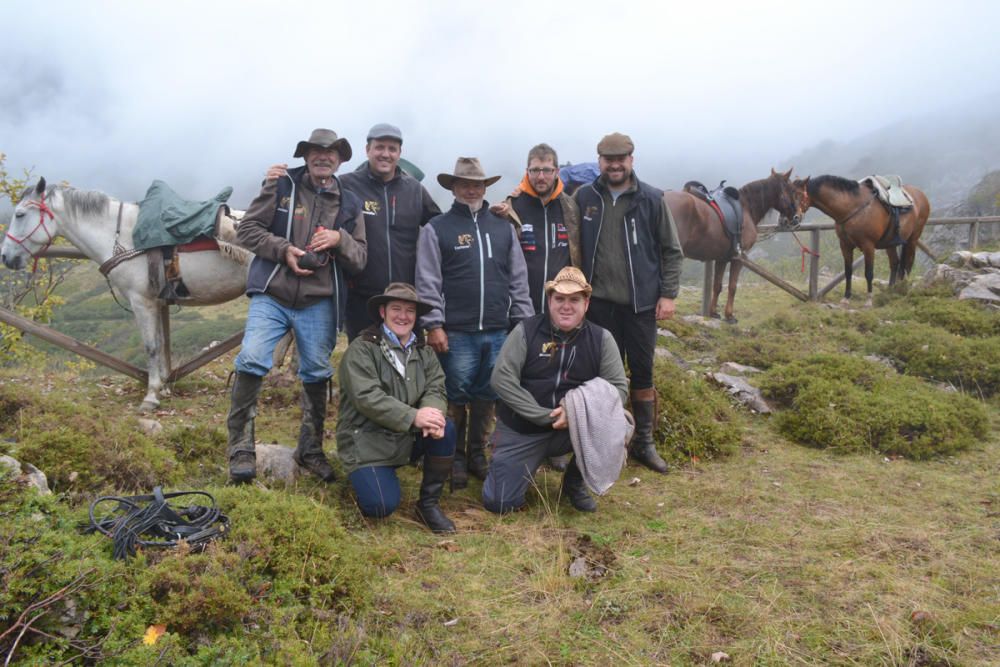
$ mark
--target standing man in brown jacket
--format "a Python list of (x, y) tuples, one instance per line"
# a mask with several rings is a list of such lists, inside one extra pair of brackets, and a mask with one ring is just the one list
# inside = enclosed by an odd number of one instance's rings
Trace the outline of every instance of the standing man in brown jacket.
[(247, 291), (250, 301), (242, 347), (235, 361), (236, 373), (228, 419), (228, 454), (230, 478), (235, 484), (250, 481), (256, 474), (253, 420), (263, 376), (271, 369), (274, 348), (288, 330), (294, 330), (299, 359), (299, 376), (303, 384), (302, 404), (303, 413), (295, 461), (327, 482), (336, 477), (322, 449), (328, 381), (333, 371), (329, 361), (346, 301), (346, 287), (342, 270), (361, 271), (368, 257), (360, 198), (343, 189), (334, 174), (342, 162), (351, 159), (351, 145), (329, 129), (314, 129), (309, 139), (298, 143), (293, 157), (303, 157), (306, 165), (289, 170), (283, 177), (268, 179), (238, 228), (238, 242), (256, 255), (248, 272)]

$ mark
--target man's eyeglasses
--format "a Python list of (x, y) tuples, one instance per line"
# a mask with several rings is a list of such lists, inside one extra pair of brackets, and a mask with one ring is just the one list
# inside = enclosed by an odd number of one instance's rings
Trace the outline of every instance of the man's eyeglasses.
[(557, 170), (554, 168), (536, 168), (528, 168), (527, 171), (530, 175), (536, 176), (542, 174), (548, 176), (554, 174)]

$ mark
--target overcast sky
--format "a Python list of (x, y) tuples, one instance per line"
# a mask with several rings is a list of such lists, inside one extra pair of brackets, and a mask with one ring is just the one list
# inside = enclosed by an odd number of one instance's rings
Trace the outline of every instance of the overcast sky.
[(227, 184), (237, 188), (231, 204), (246, 207), (268, 163), (292, 160), (294, 145), (315, 127), (330, 127), (350, 140), (356, 156), (342, 172), (362, 161), (366, 129), (380, 120), (396, 123), (404, 132), (403, 154), (429, 173), (425, 182), (441, 204), (449, 201), (432, 176), (452, 169), (457, 155), (479, 156), (488, 172), (505, 176), (487, 195), (496, 200), (519, 180), (528, 148), (544, 140), (557, 148), (561, 161), (592, 161), (599, 137), (614, 130), (630, 134), (636, 143), (636, 168), (641, 178), (661, 187), (679, 187), (688, 179), (711, 181), (737, 173), (762, 177), (798, 151), (825, 139), (846, 141), (902, 119), (952, 107), (1000, 90), (1000, 3), (961, 1), (576, 2), (327, 1), (319, 2), (73, 2), (4, 0), (0, 6), (0, 151), (7, 153), (10, 171), (32, 166), (36, 174), (129, 199), (140, 199), (151, 179), (164, 179), (189, 198), (208, 198)]

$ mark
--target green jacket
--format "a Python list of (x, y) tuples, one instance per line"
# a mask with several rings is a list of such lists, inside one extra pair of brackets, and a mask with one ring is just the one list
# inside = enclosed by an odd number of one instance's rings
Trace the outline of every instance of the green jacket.
[(446, 413), (447, 404), (444, 373), (435, 353), (420, 338), (412, 344), (405, 366), (404, 379), (385, 355), (402, 349), (385, 337), (381, 325), (368, 327), (350, 344), (341, 361), (338, 371), (340, 394), (340, 406), (336, 440), (338, 455), (348, 474), (362, 467), (377, 466), (401, 466), (409, 462), (416, 431), (412, 426), (418, 408), (435, 407)]

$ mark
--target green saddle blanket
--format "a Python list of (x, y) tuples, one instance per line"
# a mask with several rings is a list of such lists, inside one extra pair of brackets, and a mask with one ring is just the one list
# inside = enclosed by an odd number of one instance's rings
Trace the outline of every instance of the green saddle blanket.
[(140, 208), (136, 225), (133, 231), (134, 248), (144, 250), (156, 247), (182, 245), (202, 236), (214, 236), (219, 207), (223, 207), (232, 193), (232, 188), (227, 186), (213, 199), (199, 202), (186, 200), (177, 195), (164, 181), (154, 180), (143, 199), (139, 204)]
[(859, 181), (862, 183), (867, 183), (876, 193), (880, 200), (891, 206), (900, 207), (911, 207), (915, 204), (909, 194), (903, 189), (903, 185), (901, 177), (897, 175), (881, 176), (883, 175), (873, 175)]

